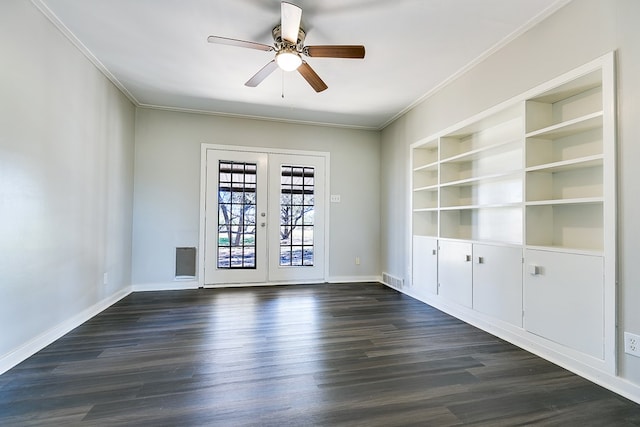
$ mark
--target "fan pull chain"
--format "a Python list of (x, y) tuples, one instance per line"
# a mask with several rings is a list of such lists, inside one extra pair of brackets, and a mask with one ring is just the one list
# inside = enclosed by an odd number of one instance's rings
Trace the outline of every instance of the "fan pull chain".
[(284, 91), (284, 82), (285, 78), (284, 74), (285, 74), (283, 70), (281, 74), (282, 76), (282, 87), (281, 96), (283, 100), (285, 98)]

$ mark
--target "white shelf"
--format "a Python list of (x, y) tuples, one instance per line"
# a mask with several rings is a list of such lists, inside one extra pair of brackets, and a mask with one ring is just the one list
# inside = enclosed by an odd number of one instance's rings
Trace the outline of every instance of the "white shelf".
[(437, 191), (439, 187), (437, 184), (435, 185), (426, 186), (424, 187), (414, 188), (413, 191), (416, 192), (433, 191)]
[(432, 139), (422, 143), (412, 149), (412, 166), (414, 171), (424, 169), (435, 168), (437, 171), (437, 164), (439, 155), (438, 146), (438, 138)]
[(604, 247), (604, 238), (603, 203), (592, 200), (581, 203), (576, 200), (567, 200), (566, 203), (549, 203), (526, 206), (526, 245), (541, 246), (561, 247), (593, 251), (602, 251)]
[(506, 150), (498, 150), (477, 152), (472, 155), (465, 154), (464, 156), (457, 157), (455, 161), (449, 161), (441, 162), (440, 167), (440, 184), (445, 185), (454, 183), (461, 184), (473, 181), (492, 179), (511, 174), (522, 169), (523, 161), (522, 141), (519, 145), (511, 144), (503, 146)]
[(453, 181), (445, 182), (441, 183), (440, 188), (445, 187), (464, 186), (471, 185), (479, 183), (486, 182), (496, 181), (504, 178), (520, 176), (520, 170), (510, 170), (504, 172), (481, 176), (464, 179)]
[(571, 98), (589, 91), (593, 89), (602, 88), (602, 75), (601, 70), (597, 70), (570, 80), (557, 87), (537, 95), (532, 99), (536, 101), (552, 104)]
[(542, 171), (547, 172), (561, 172), (581, 168), (585, 168), (601, 166), (603, 163), (604, 156), (601, 154), (574, 159), (538, 165), (526, 168), (525, 171), (530, 172)]
[(603, 256), (604, 252), (600, 250), (588, 250), (580, 249), (568, 246), (549, 246), (529, 245), (525, 245), (525, 249), (546, 251), (550, 252), (569, 253), (581, 255), (598, 256)]
[(445, 211), (468, 210), (490, 209), (511, 208), (516, 207), (520, 208), (523, 204), (520, 202), (513, 203), (506, 203), (484, 204), (475, 205), (453, 206), (449, 206), (443, 207), (445, 206), (439, 208), (440, 211)]
[(432, 237), (438, 237), (438, 213), (437, 209), (413, 209), (413, 220), (412, 229), (414, 235)]
[(602, 157), (586, 161), (561, 162), (542, 168), (536, 168), (526, 172), (526, 202), (534, 202), (548, 200), (584, 199), (597, 198), (602, 198), (604, 194)]
[(520, 138), (514, 139), (479, 148), (442, 159), (440, 160), (440, 164), (445, 163), (462, 162), (475, 160), (487, 155), (490, 152), (509, 145), (514, 145), (517, 149), (521, 149), (520, 142)]
[(438, 169), (438, 161), (430, 163), (424, 165), (418, 166), (413, 169), (414, 172), (416, 172), (437, 171)]
[(589, 197), (587, 198), (561, 199), (548, 200), (532, 201), (525, 202), (525, 206), (537, 206), (560, 205), (569, 205), (592, 204), (600, 204), (604, 203), (604, 197)]
[(583, 132), (600, 127), (602, 127), (603, 119), (603, 111), (599, 111), (590, 114), (540, 129), (527, 133), (525, 137), (529, 138), (534, 137), (554, 139), (561, 138), (573, 134)]

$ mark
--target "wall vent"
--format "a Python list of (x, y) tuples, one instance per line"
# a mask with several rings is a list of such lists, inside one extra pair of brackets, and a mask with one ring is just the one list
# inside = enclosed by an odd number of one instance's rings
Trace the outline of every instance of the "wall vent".
[(391, 275), (387, 273), (383, 272), (382, 275), (382, 280), (384, 284), (395, 289), (399, 290), (403, 289), (404, 285), (404, 280), (401, 278)]
[(175, 266), (175, 279), (194, 279), (196, 275), (196, 247), (176, 247)]

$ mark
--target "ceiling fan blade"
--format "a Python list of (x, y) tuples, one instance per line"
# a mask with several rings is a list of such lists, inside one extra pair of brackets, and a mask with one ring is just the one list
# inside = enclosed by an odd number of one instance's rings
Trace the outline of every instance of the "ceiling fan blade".
[(281, 36), (283, 40), (293, 44), (297, 44), (302, 13), (302, 9), (294, 4), (282, 1), (281, 6)]
[(319, 46), (308, 46), (304, 48), (304, 52), (307, 56), (312, 57), (346, 58), (361, 59), (365, 57), (365, 47), (360, 45), (321, 45)]
[(267, 64), (245, 83), (245, 86), (251, 87), (255, 87), (258, 85), (276, 69), (278, 68), (277, 63), (273, 60)]
[(222, 37), (216, 36), (208, 36), (207, 41), (211, 43), (221, 44), (254, 49), (265, 51), (270, 51), (274, 50), (274, 47), (267, 45), (259, 43), (240, 40)]
[(313, 88), (317, 92), (321, 92), (327, 89), (328, 87), (311, 67), (306, 61), (303, 61), (297, 70), (302, 76)]

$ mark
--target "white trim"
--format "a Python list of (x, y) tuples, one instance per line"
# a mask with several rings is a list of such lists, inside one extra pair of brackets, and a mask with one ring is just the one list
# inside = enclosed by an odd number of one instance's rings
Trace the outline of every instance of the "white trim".
[(487, 59), (488, 58), (531, 29), (572, 1), (573, 0), (558, 0), (534, 17), (488, 49), (431, 89), (385, 122), (381, 124), (378, 130), (382, 130), (426, 100), (431, 97)]
[(79, 39), (57, 16), (42, 0), (31, 0), (32, 3), (85, 57), (137, 107), (176, 112), (203, 114), (233, 118), (242, 118), (283, 123), (362, 130), (372, 130), (381, 131), (396, 120), (473, 68), (493, 54), (547, 18), (572, 0), (559, 0), (542, 11), (537, 15), (498, 42), (434, 87), (387, 120), (377, 125), (353, 125), (336, 123), (318, 122), (307, 120), (300, 120), (232, 113), (147, 104), (140, 103), (135, 97)]
[(317, 281), (294, 281), (290, 282), (286, 281), (287, 282), (278, 282), (238, 283), (233, 283), (218, 285), (206, 285), (202, 288), (207, 289), (215, 289), (238, 288), (265, 287), (275, 286), (306, 285), (319, 285), (324, 284), (327, 282)]
[(198, 283), (199, 287), (204, 287), (204, 274), (205, 270), (204, 261), (205, 236), (206, 212), (205, 205), (206, 207), (206, 193), (207, 181), (206, 177), (207, 165), (207, 151), (209, 148), (209, 144), (201, 144), (201, 151), (200, 182), (200, 195), (199, 218), (199, 242), (197, 250), (198, 260)]
[(72, 330), (81, 325), (122, 299), (129, 295), (132, 291), (131, 287), (127, 287), (108, 297), (55, 326), (25, 343), (14, 350), (4, 355), (0, 359), (0, 375), (17, 365), (60, 338)]
[(344, 283), (369, 283), (373, 282), (382, 283), (382, 276), (331, 276), (327, 282), (333, 284)]
[[(441, 311), (508, 342), (572, 372), (594, 383), (604, 387), (635, 402), (640, 404), (640, 386), (606, 371), (609, 367), (607, 362), (599, 360), (532, 334), (516, 326), (500, 321), (468, 308), (447, 303), (437, 296), (421, 296), (402, 290), (405, 294)], [(594, 366), (599, 365), (601, 370)], [(396, 289), (387, 285), (391, 289)]]
[[(446, 128), (410, 144), (409, 149), (419, 146), (427, 142), (432, 141), (445, 136), (470, 125), (495, 115), (503, 111), (507, 111), (511, 109), (516, 109), (518, 104), (585, 75), (600, 69), (609, 69), (615, 60), (615, 52), (610, 52), (585, 64), (567, 72), (555, 78), (491, 107), (463, 120), (451, 125)], [(610, 71), (609, 74), (613, 76)]]
[[(214, 150), (244, 152), (251, 152), (267, 154), (278, 154), (295, 155), (316, 157), (324, 159), (325, 167), (325, 214), (324, 241), (325, 259), (323, 283), (329, 278), (330, 256), (330, 196), (331, 192), (330, 183), (330, 153), (322, 151), (298, 150), (268, 147), (257, 147), (219, 144), (205, 143), (201, 143), (201, 150), (200, 181), (200, 213), (199, 236), (198, 261), (198, 287), (213, 287), (205, 285), (204, 278), (205, 260), (204, 260), (206, 212), (205, 213), (206, 190), (207, 150)], [(304, 281), (297, 281), (295, 282), (287, 282), (283, 284), (304, 283)], [(281, 282), (270, 282), (265, 285), (276, 284), (281, 284)], [(230, 286), (242, 286), (245, 284), (234, 284)], [(262, 285), (253, 283), (250, 285), (258, 286)]]
[(325, 216), (324, 220), (325, 224), (324, 249), (325, 253), (324, 254), (324, 278), (326, 281), (330, 280), (330, 234), (330, 216), (331, 206), (330, 197), (331, 193), (330, 180), (330, 154), (326, 152), (325, 163), (325, 186), (324, 184), (325, 192), (325, 199), (324, 203), (325, 209)]
[(231, 118), (239, 118), (280, 123), (349, 129), (362, 130), (381, 130), (382, 127), (375, 125), (357, 125), (342, 123), (319, 122), (310, 120), (289, 119), (280, 117), (272, 117), (216, 111), (212, 111), (171, 106), (165, 106), (142, 103), (127, 89), (91, 51), (62, 21), (42, 0), (31, 0), (32, 3), (88, 60), (138, 108), (143, 108), (166, 111), (181, 113), (200, 114)]
[(31, 0), (32, 4), (66, 37), (99, 71), (109, 80), (136, 106), (140, 106), (139, 102), (133, 95), (107, 68), (75, 35), (42, 0)]
[(199, 284), (197, 280), (176, 280), (172, 282), (145, 283), (132, 285), (133, 292), (163, 291), (170, 290), (182, 290), (197, 289), (199, 288)]
[(280, 118), (213, 111), (140, 103), (135, 97), (79, 39), (57, 16), (42, 0), (31, 0), (33, 5), (91, 62), (108, 79), (137, 107), (175, 112), (202, 114), (224, 117), (249, 119), (291, 124), (297, 124), (348, 129), (381, 131), (421, 103), (432, 96), (507, 45), (569, 3), (572, 0), (559, 0), (548, 7), (478, 56), (387, 120), (377, 125), (355, 125)]
[(382, 283), (382, 276), (331, 276), (326, 282), (310, 281), (273, 282), (263, 283), (232, 283), (219, 286), (209, 285), (204, 286), (205, 289), (227, 288), (232, 287), (253, 287), (276, 286), (296, 285), (305, 284), (307, 285), (312, 284), (322, 284), (359, 283), (365, 284), (370, 283)]
[(382, 128), (376, 125), (369, 126), (361, 125), (354, 125), (337, 123), (310, 121), (312, 120), (304, 120), (288, 119), (280, 117), (273, 117), (235, 113), (195, 109), (179, 107), (173, 107), (148, 104), (139, 104), (137, 107), (156, 110), (192, 114), (198, 114), (230, 118), (236, 118), (279, 123), (302, 125), (323, 127), (347, 129), (359, 130), (376, 131), (382, 130)]
[(202, 147), (201, 152), (205, 152), (209, 149), (227, 151), (252, 152), (270, 154), (285, 154), (309, 156), (322, 157), (330, 157), (330, 152), (304, 150), (300, 150), (266, 147), (259, 147), (236, 145), (215, 144), (209, 143), (202, 143)]

